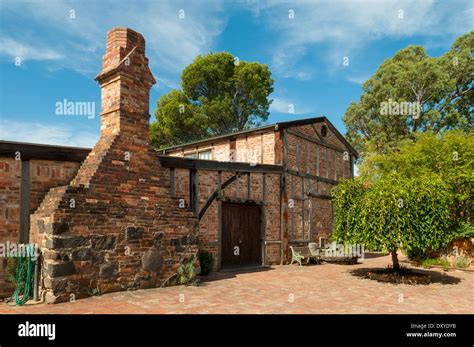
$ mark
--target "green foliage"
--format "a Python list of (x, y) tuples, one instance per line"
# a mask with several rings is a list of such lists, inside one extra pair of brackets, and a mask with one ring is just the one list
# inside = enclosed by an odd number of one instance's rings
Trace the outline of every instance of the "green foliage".
[[(472, 132), (465, 134), (459, 130), (451, 130), (441, 135), (430, 132), (416, 135), (416, 142), (406, 141), (400, 144), (397, 151), (392, 151), (386, 154), (374, 153), (367, 155), (360, 169), (361, 176), (367, 181), (374, 181), (382, 177), (395, 173), (408, 178), (414, 178), (425, 175), (436, 174), (447, 186), (449, 191), (453, 198), (452, 213), (452, 219), (458, 223), (471, 220), (473, 206), (472, 202), (474, 193), (474, 136)], [(459, 228), (456, 224), (453, 228)]]
[(157, 147), (177, 144), (181, 142), (191, 142), (201, 139), (207, 135), (207, 122), (204, 116), (200, 111), (198, 106), (190, 103), (187, 97), (180, 91), (176, 90), (172, 90), (167, 94), (163, 95), (159, 100), (155, 112), (155, 116), (157, 120), (150, 125), (150, 134), (152, 143)]
[(463, 222), (462, 221), (456, 230), (455, 228), (455, 232), (456, 238), (465, 238), (467, 239), (474, 238), (474, 225), (470, 223)]
[(442, 266), (444, 270), (448, 270), (450, 268), (450, 264), (449, 263), (446, 259), (434, 258), (427, 258), (422, 260), (421, 265), (425, 268), (429, 268), (433, 266)]
[(214, 263), (213, 257), (211, 253), (205, 250), (201, 250), (198, 254), (200, 265), (201, 271), (201, 275), (207, 276), (212, 270), (213, 266), (213, 261)]
[(402, 249), (409, 252), (415, 249), (441, 249), (452, 239), (452, 235), (449, 231), (451, 224), (449, 209), (452, 203), (447, 185), (438, 177), (434, 175), (426, 175), (414, 178), (404, 178), (398, 175), (392, 174), (384, 177), (370, 184), (363, 184), (360, 180), (344, 181), (332, 190), (333, 202), (335, 216), (334, 221), (334, 238), (341, 243), (363, 244), (369, 248), (392, 252), (398, 249)]
[(177, 271), (177, 280), (179, 284), (186, 285), (197, 285), (198, 282), (196, 269), (195, 266), (194, 261), (190, 261), (180, 265)]
[[(347, 129), (347, 136), (364, 157), (369, 152), (385, 153), (390, 150), (398, 148), (399, 143), (405, 140), (413, 140), (416, 133), (428, 131), (440, 133), (450, 129), (460, 129), (467, 131), (471, 129), (473, 124), (474, 90), (474, 31), (457, 38), (449, 51), (439, 58), (428, 57), (422, 46), (409, 46), (397, 52), (393, 58), (384, 61), (374, 75), (363, 84), (363, 94), (358, 102), (352, 102), (345, 112), (344, 119)], [(421, 107), (421, 112), (419, 118), (408, 115), (381, 115), (381, 105), (390, 100), (401, 102), (418, 102)]]
[(456, 258), (456, 267), (461, 268), (466, 268), (470, 266), (470, 260), (467, 258), (463, 256), (460, 256)]
[(153, 145), (158, 148), (201, 139), (211, 135), (220, 135), (256, 126), (267, 120), (269, 114), (268, 109), (271, 102), (268, 97), (273, 90), (273, 82), (268, 66), (254, 62), (237, 61), (229, 52), (213, 53), (203, 56), (199, 55), (183, 72), (181, 78), (181, 84), (182, 90), (173, 90), (159, 99), (155, 113), (156, 121), (152, 123), (150, 128)]

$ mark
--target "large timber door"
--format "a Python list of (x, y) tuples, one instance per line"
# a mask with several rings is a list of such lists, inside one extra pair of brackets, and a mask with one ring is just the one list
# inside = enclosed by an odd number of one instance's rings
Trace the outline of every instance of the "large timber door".
[(261, 218), (261, 210), (260, 206), (222, 202), (222, 249), (221, 268), (262, 265)]

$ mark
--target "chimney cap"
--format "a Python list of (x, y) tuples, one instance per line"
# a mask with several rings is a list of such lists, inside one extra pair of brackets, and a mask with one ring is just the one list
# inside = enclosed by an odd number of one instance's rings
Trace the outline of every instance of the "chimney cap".
[(132, 29), (125, 27), (113, 27), (107, 34), (107, 45), (106, 50), (112, 49), (118, 47), (122, 47), (127, 50), (137, 47), (141, 50), (144, 50), (145, 46), (145, 40), (142, 34)]

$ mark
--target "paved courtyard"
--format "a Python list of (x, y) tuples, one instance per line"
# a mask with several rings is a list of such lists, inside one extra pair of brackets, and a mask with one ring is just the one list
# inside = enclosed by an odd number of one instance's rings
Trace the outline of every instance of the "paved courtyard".
[(111, 314), (134, 313), (314, 313), (324, 314), (333, 313), (474, 313), (474, 272), (452, 270), (445, 272), (441, 269), (419, 270), (432, 273), (435, 282), (428, 285), (388, 284), (363, 278), (357, 273), (364, 272), (364, 268), (384, 267), (390, 263), (390, 258), (386, 256), (363, 260), (359, 265), (343, 265), (329, 264), (305, 266), (279, 266), (259, 271), (218, 273), (210, 280), (202, 283), (196, 287), (181, 286), (115, 293), (54, 305), (32, 304), (22, 307), (10, 307), (0, 302), (0, 313), (82, 313), (86, 314), (99, 313)]

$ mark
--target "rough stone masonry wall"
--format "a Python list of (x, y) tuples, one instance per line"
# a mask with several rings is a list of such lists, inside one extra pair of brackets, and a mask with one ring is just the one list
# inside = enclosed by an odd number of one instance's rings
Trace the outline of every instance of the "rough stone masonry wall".
[[(7, 157), (0, 157), (0, 243), (4, 244), (8, 241), (18, 243), (19, 239), (20, 215), (21, 173), (22, 161)], [(80, 164), (75, 162), (43, 160), (30, 160), (30, 189), (29, 208), (31, 213), (34, 212), (41, 202), (50, 188), (60, 186), (68, 183), (75, 176)], [(5, 281), (6, 275), (5, 271), (7, 263), (7, 259), (3, 258), (0, 263), (0, 297), (7, 297), (11, 295), (13, 290), (13, 286)]]
[[(263, 173), (251, 173), (250, 180), (250, 196), (247, 196), (248, 192), (247, 185), (247, 177), (244, 173), (240, 179), (236, 180), (226, 188), (222, 190), (222, 196), (226, 198), (256, 201), (262, 201), (265, 199), (263, 208), (265, 216), (265, 264), (269, 265), (276, 264), (280, 264), (281, 249), (280, 212), (280, 174), (265, 174), (265, 198), (263, 190)], [(205, 249), (212, 253), (215, 260), (214, 264), (214, 268), (218, 270), (219, 260), (218, 248), (219, 244), (219, 213), (218, 206), (220, 201), (214, 200), (199, 223), (199, 244), (200, 248)], [(217, 189), (218, 183), (218, 171), (198, 170), (199, 211), (204, 206), (208, 197)], [(175, 187), (176, 195), (182, 197), (186, 201), (186, 206), (189, 205), (189, 171), (185, 169), (175, 169)], [(223, 183), (235, 174), (234, 172), (221, 172), (221, 182)]]
[(43, 288), (47, 302), (58, 302), (94, 294), (94, 288), (102, 293), (159, 286), (176, 271), (181, 263), (191, 260), (197, 251), (198, 221), (188, 209), (178, 209), (178, 198), (170, 198), (169, 181), (165, 172), (160, 166), (156, 154), (149, 144), (148, 129), (149, 89), (155, 82), (148, 67), (143, 36), (129, 29), (115, 28), (107, 34), (107, 44), (102, 71), (97, 78), (102, 90), (101, 137), (81, 166), (75, 178), (68, 185), (51, 189), (31, 219), (31, 239), (40, 245), (43, 255)]
[[(322, 195), (329, 195), (335, 182), (325, 182), (309, 177), (302, 177), (288, 173), (286, 181), (287, 196), (294, 200), (294, 207), (289, 210), (287, 226), (290, 241), (313, 241), (318, 243), (320, 236), (328, 240), (332, 233), (332, 223), (333, 213), (330, 199), (308, 196), (309, 192)], [(342, 152), (307, 140), (287, 132), (286, 139), (287, 148), (286, 165), (291, 170), (312, 176), (318, 176), (335, 181), (350, 178), (351, 172), (350, 161), (348, 155), (344, 155), (344, 151), (350, 152), (327, 126), (327, 134), (324, 139), (327, 144), (340, 148)], [(290, 131), (296, 132), (315, 139), (319, 139), (317, 133), (321, 134), (321, 128), (325, 123), (315, 123), (317, 124), (292, 127)]]

